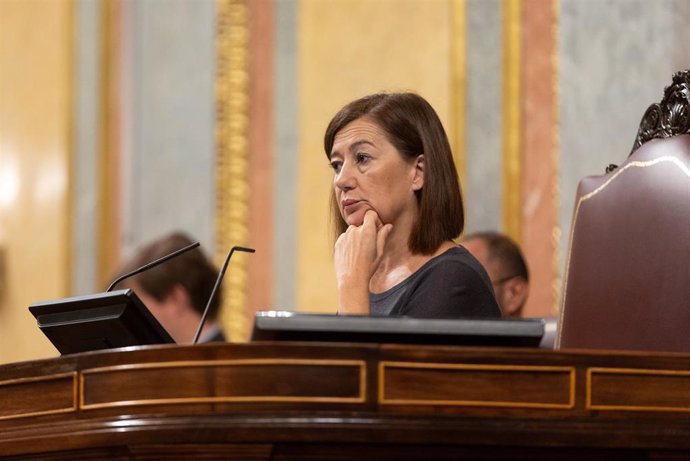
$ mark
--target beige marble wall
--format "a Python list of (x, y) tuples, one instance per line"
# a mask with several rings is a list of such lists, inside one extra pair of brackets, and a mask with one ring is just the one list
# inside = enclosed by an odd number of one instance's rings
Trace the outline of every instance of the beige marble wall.
[(73, 5), (72, 1), (32, 0), (0, 0), (0, 250), (5, 260), (2, 284), (4, 289), (0, 296), (0, 363), (54, 356), (58, 353), (39, 330), (27, 307), (32, 302), (66, 296), (69, 290), (70, 250), (69, 206), (72, 108), (71, 78)]

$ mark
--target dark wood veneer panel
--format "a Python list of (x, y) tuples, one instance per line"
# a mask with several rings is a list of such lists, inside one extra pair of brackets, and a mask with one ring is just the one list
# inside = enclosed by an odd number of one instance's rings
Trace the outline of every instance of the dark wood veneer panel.
[(658, 370), (639, 370), (601, 369), (593, 368), (588, 371), (588, 388), (589, 394), (588, 403), (589, 409), (604, 410), (690, 412), (690, 371)]
[(525, 367), (505, 365), (485, 366), (442, 364), (419, 366), (412, 364), (390, 362), (382, 364), (380, 398), (383, 404), (417, 404), (467, 406), (494, 406), (517, 407), (570, 408), (574, 405), (574, 369), (566, 367)]
[(137, 404), (254, 401), (295, 401), (314, 402), (325, 401), (349, 403), (362, 402), (365, 396), (364, 364), (353, 361), (282, 361), (278, 359), (271, 361), (224, 361), (199, 364), (187, 362), (142, 365), (135, 367), (115, 367), (84, 371), (82, 408), (129, 404)]
[(68, 373), (59, 375), (0, 381), (0, 420), (46, 414), (74, 411), (76, 407), (75, 395), (76, 397), (76, 373)]

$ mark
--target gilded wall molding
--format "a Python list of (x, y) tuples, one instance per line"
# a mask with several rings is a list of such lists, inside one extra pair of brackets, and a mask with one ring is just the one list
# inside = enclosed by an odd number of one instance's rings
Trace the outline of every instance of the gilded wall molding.
[(118, 117), (119, 103), (117, 96), (121, 89), (119, 74), (122, 64), (121, 56), (123, 43), (120, 39), (122, 26), (123, 4), (112, 0), (106, 0), (101, 4), (100, 23), (101, 31), (100, 54), (100, 115), (100, 146), (99, 182), (98, 215), (98, 255), (99, 285), (104, 286), (108, 284), (111, 276), (119, 261), (120, 210), (120, 198), (117, 181), (120, 174), (120, 160), (118, 153), (120, 147), (121, 125)]
[(551, 6), (553, 10), (552, 37), (554, 44), (552, 58), (551, 56), (554, 74), (552, 91), (554, 95), (554, 121), (552, 158), (551, 156), (553, 178), (551, 194), (553, 211), (555, 218), (551, 236), (551, 242), (553, 250), (552, 269), (554, 275), (551, 286), (553, 303), (553, 314), (558, 315), (561, 307), (558, 303), (561, 298), (563, 287), (563, 276), (561, 272), (562, 262), (561, 243), (563, 234), (558, 218), (560, 211), (561, 192), (560, 157), (560, 128), (561, 124), (560, 115), (560, 89), (559, 68), (560, 64), (559, 55), (559, 31), (561, 16), (560, 0), (554, 0)]
[(504, 232), (516, 241), (521, 243), (521, 224), (522, 200), (520, 191), (521, 185), (521, 49), (521, 0), (508, 0), (502, 3), (503, 13), (503, 146), (503, 182), (502, 193), (503, 227)]
[(467, 9), (466, 0), (453, 0), (451, 5), (452, 17), (451, 44), (451, 70), (452, 74), (451, 81), (451, 94), (452, 98), (451, 109), (451, 122), (448, 130), (453, 154), (461, 186), (464, 185), (466, 174), (466, 140), (467, 124), (466, 119), (467, 57), (466, 48), (467, 26)]
[[(248, 204), (249, 198), (248, 165), (249, 83), (248, 69), (249, 15), (247, 0), (217, 0), (217, 19), (216, 122), (216, 263), (222, 264), (229, 249), (234, 245), (246, 245), (248, 240)], [(244, 258), (234, 258), (224, 283), (226, 293), (221, 311), (221, 322), (233, 341), (244, 338), (246, 332), (245, 317), (247, 271)]]

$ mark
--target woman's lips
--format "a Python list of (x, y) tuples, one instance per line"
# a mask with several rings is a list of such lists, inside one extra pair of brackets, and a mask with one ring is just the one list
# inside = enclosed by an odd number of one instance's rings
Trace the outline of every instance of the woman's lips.
[(342, 201), (343, 209), (344, 213), (349, 215), (353, 213), (358, 207), (361, 203), (364, 203), (360, 200), (355, 200), (350, 199)]

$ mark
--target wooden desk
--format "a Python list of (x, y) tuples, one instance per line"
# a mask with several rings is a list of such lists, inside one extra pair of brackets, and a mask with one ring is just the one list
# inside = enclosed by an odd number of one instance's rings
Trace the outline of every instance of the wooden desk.
[(4, 459), (201, 459), (465, 459), (687, 459), (690, 455), (690, 354), (661, 354), (558, 352), (538, 350), (354, 344), (258, 343), (244, 345), (222, 344), (190, 347), (162, 346), (83, 354), (0, 366), (0, 456)]

